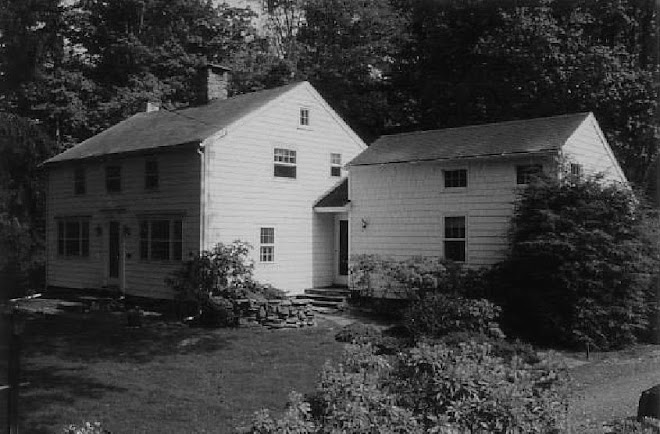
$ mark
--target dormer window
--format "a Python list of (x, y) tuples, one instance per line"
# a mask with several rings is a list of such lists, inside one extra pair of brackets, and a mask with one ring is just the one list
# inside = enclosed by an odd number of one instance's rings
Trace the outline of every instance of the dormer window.
[(74, 193), (77, 195), (84, 195), (86, 192), (86, 175), (84, 167), (76, 167), (74, 170)]
[(337, 153), (331, 153), (331, 176), (336, 177), (342, 176), (341, 175), (341, 154)]
[(310, 125), (310, 112), (308, 108), (306, 108), (302, 107), (301, 109), (300, 107), (300, 118), (299, 123), (300, 121), (300, 126), (302, 126), (306, 127)]
[(282, 148), (274, 148), (274, 177), (296, 178), (296, 151)]

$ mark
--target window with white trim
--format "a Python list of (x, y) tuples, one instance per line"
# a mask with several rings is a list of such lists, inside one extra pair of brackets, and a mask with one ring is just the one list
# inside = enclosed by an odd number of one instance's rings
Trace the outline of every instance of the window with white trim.
[(74, 168), (74, 193), (77, 195), (84, 195), (86, 192), (86, 178), (85, 167), (79, 166)]
[(308, 108), (303, 107), (301, 108), (300, 109), (300, 117), (299, 121), (301, 126), (309, 126), (310, 124), (310, 112)]
[(336, 177), (340, 177), (341, 175), (341, 154), (337, 153), (332, 153), (330, 154), (331, 158), (331, 176)]
[(58, 220), (57, 225), (58, 255), (70, 257), (89, 257), (89, 219), (83, 219), (69, 218)]
[(105, 168), (106, 182), (106, 192), (111, 193), (116, 193), (121, 192), (121, 166), (108, 166)]
[(150, 190), (154, 190), (158, 189), (159, 185), (159, 172), (158, 161), (154, 159), (150, 159), (145, 161), (145, 189)]
[(296, 178), (296, 152), (297, 151), (283, 148), (274, 148), (274, 176), (277, 177)]
[(261, 227), (260, 230), (260, 253), (259, 257), (261, 262), (274, 262), (274, 228), (270, 227)]
[(452, 216), (444, 218), (444, 259), (460, 262), (465, 262), (466, 258), (466, 216)]
[(445, 188), (452, 188), (467, 187), (467, 169), (458, 169), (456, 170), (444, 170), (444, 184)]
[(538, 164), (531, 164), (527, 165), (520, 165), (516, 166), (516, 180), (517, 184), (528, 184), (541, 175), (543, 170), (542, 165)]
[(571, 176), (575, 177), (579, 177), (578, 178), (582, 176), (582, 164), (572, 163), (570, 165), (570, 172)]
[(140, 231), (140, 259), (147, 260), (182, 260), (182, 219), (155, 218), (141, 219), (139, 223)]

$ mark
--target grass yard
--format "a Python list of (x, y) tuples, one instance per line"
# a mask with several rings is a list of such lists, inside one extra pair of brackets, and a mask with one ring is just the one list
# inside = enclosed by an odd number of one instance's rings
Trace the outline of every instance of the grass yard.
[(318, 327), (305, 329), (266, 330), (261, 328), (245, 329), (198, 329), (161, 321), (149, 321), (141, 328), (126, 328), (124, 316), (109, 313), (71, 314), (35, 318), (29, 322), (25, 333), (22, 380), (30, 383), (21, 390), (21, 431), (28, 433), (58, 433), (69, 423), (80, 423), (85, 420), (102, 422), (104, 427), (115, 433), (224, 433), (248, 422), (253, 412), (261, 408), (284, 409), (288, 392), (293, 389), (306, 393), (313, 391), (321, 368), (326, 360), (337, 360), (343, 346), (333, 340), (337, 329), (333, 322), (321, 320)]

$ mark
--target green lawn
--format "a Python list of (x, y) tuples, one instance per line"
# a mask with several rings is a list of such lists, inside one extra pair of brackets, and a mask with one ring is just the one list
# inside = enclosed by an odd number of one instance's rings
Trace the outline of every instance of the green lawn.
[(21, 430), (27, 433), (59, 433), (65, 425), (85, 420), (102, 422), (104, 427), (116, 433), (224, 433), (248, 422), (253, 412), (261, 408), (283, 410), (288, 392), (293, 389), (306, 393), (313, 391), (320, 369), (326, 360), (337, 360), (343, 347), (333, 339), (337, 330), (331, 322), (321, 320), (318, 327), (305, 329), (266, 330), (261, 328), (212, 330), (189, 328), (172, 322), (149, 321), (141, 328), (126, 328), (124, 317), (117, 314), (96, 313), (50, 316), (31, 320), (26, 329), (22, 367), (23, 380), (30, 383), (21, 390)]

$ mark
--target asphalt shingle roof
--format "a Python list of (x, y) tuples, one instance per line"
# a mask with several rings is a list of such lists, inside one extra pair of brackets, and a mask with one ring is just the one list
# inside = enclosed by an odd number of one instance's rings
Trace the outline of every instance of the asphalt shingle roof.
[(224, 100), (213, 101), (206, 105), (173, 111), (161, 110), (148, 113), (138, 113), (46, 161), (45, 164), (71, 160), (75, 160), (114, 154), (167, 147), (201, 141), (282, 95), (301, 83), (296, 83), (276, 88), (241, 95)]
[(463, 127), (381, 136), (363, 152), (350, 162), (349, 166), (465, 158), (483, 156), (520, 154), (559, 150), (590, 113), (579, 113), (551, 117), (512, 121)]
[(335, 187), (323, 196), (321, 198), (314, 206), (315, 208), (319, 207), (323, 208), (332, 207), (343, 207), (349, 202), (348, 197), (348, 180), (349, 179), (345, 178), (338, 183)]

